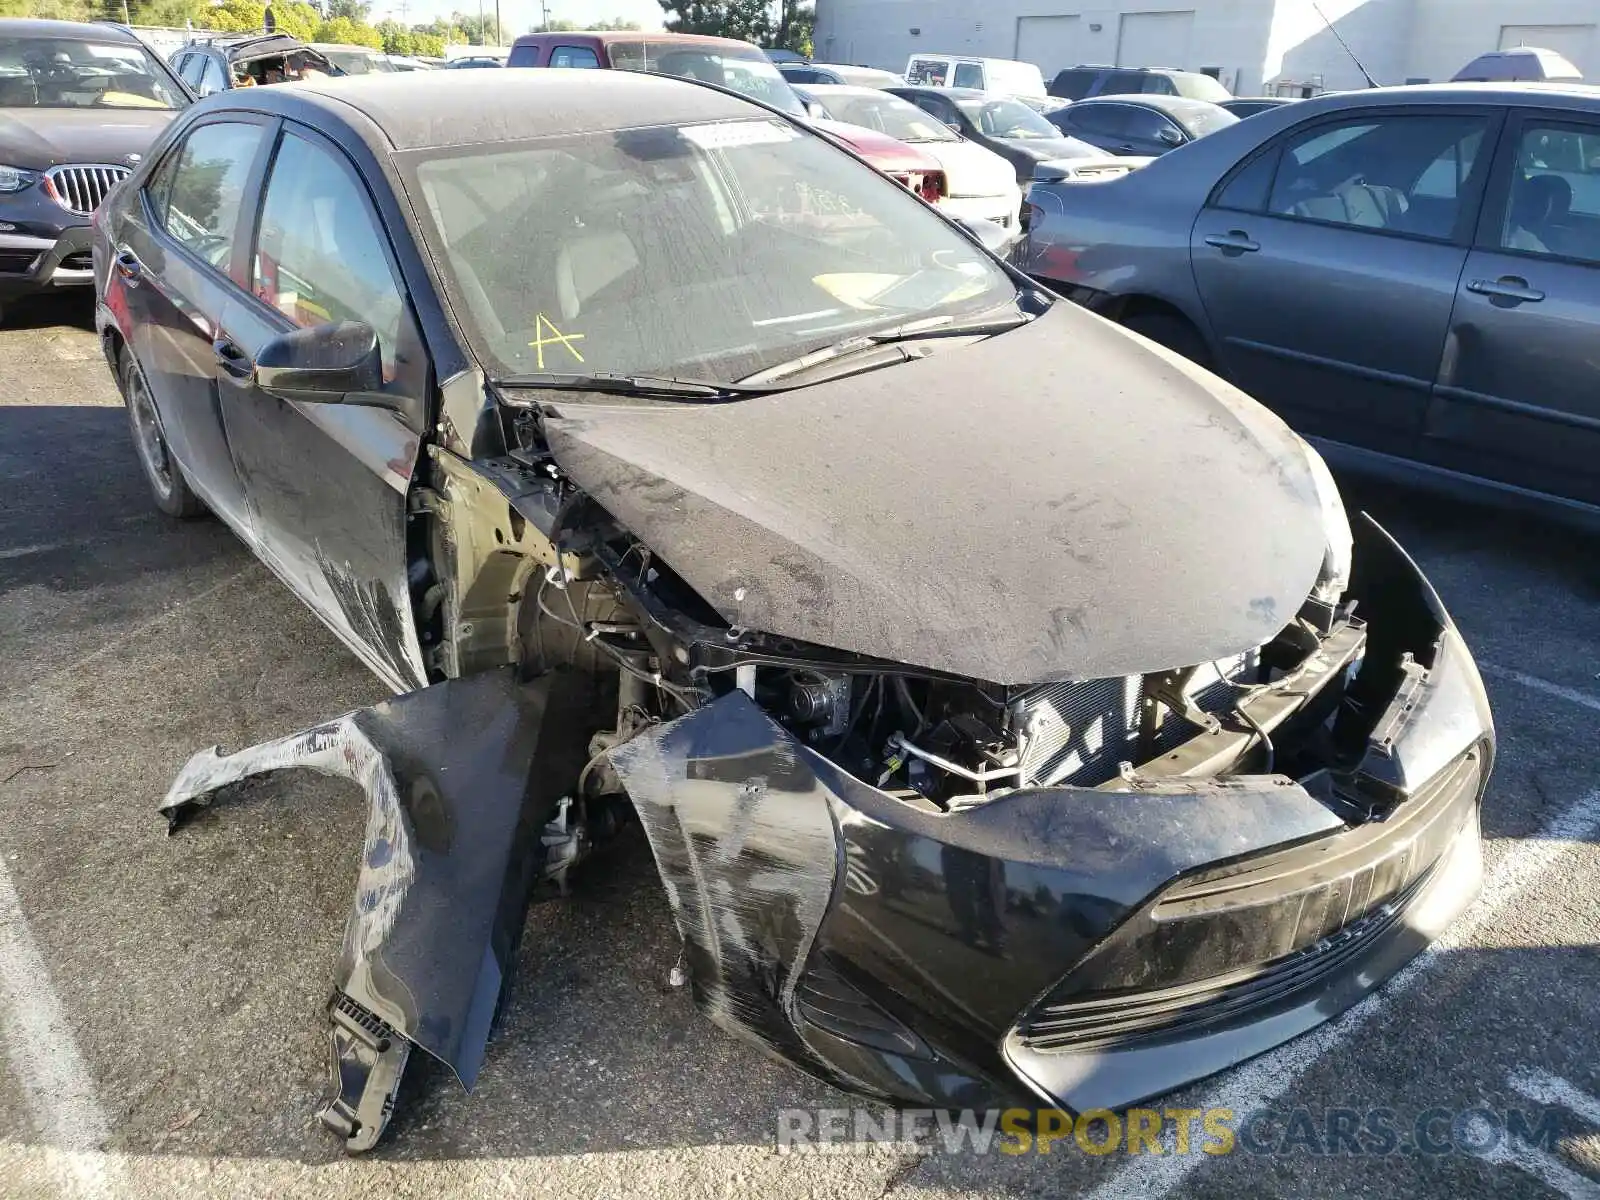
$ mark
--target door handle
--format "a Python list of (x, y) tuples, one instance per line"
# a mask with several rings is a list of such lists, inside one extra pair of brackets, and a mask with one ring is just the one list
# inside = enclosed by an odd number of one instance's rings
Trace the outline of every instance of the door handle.
[(1231, 230), (1225, 235), (1212, 235), (1204, 238), (1205, 244), (1224, 251), (1239, 253), (1253, 253), (1260, 250), (1260, 244), (1242, 230)]
[(246, 353), (233, 341), (224, 337), (220, 337), (213, 341), (213, 350), (217, 365), (226, 374), (236, 379), (248, 380), (254, 373), (254, 364)]
[(117, 274), (126, 281), (129, 287), (137, 287), (142, 276), (142, 265), (136, 255), (129, 249), (123, 248), (113, 257), (113, 266)]
[(1467, 291), (1495, 299), (1501, 299), (1519, 303), (1537, 303), (1546, 299), (1546, 293), (1529, 285), (1525, 278), (1514, 276), (1506, 276), (1496, 280), (1479, 279), (1471, 280), (1467, 285)]

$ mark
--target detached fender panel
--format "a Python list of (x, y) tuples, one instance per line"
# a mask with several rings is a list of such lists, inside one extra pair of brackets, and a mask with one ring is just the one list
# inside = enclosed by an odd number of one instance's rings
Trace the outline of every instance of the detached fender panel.
[(369, 804), (355, 903), (349, 915), (333, 1005), (335, 1074), (342, 1092), (322, 1114), (355, 1151), (371, 1148), (387, 1120), (408, 1046), (418, 1046), (446, 1064), (469, 1090), (475, 1082), (520, 936), (529, 895), (542, 869), (541, 831), (584, 762), (586, 708), (566, 697), (569, 677), (553, 673), (523, 685), (509, 669), (442, 683), (233, 754), (211, 748), (191, 758), (159, 806), (173, 830), (226, 785), (251, 776), (298, 767), (351, 780), (362, 787)]

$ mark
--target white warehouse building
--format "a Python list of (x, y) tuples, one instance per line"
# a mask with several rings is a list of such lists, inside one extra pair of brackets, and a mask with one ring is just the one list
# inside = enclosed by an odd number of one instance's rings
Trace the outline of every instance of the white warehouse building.
[(1447, 80), (1481, 52), (1527, 45), (1556, 50), (1574, 62), (1589, 79), (1600, 79), (1600, 0), (817, 0), (816, 60), (867, 65), (902, 71), (912, 53), (948, 53), (1019, 59), (1039, 65), (1047, 81), (1062, 67), (1080, 64), (1175, 67), (1214, 72), (1236, 95), (1301, 94), (1297, 89), (1342, 90), (1365, 86), (1355, 56), (1379, 84)]

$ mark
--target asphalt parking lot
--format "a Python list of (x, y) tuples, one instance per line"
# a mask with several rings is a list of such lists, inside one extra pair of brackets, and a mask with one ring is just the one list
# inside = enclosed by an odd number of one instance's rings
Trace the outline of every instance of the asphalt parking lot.
[[(293, 775), (254, 786), (169, 840), (153, 809), (178, 767), (200, 746), (251, 744), (381, 698), (384, 690), (216, 521), (173, 523), (148, 503), (118, 399), (87, 324), (87, 303), (59, 301), (0, 328), (0, 920), (0, 1196), (373, 1195), (894, 1197), (975, 1196), (1600, 1196), (1600, 596), (1600, 542), (1541, 522), (1359, 485), (1349, 495), (1391, 528), (1421, 561), (1478, 655), (1494, 700), (1502, 750), (1484, 812), (1488, 880), (1482, 902), (1438, 945), (1363, 1007), (1281, 1051), (1161, 1102), (1164, 1108), (1230, 1109), (1239, 1134), (1233, 1154), (1084, 1154), (1069, 1137), (1049, 1154), (776, 1154), (778, 1110), (847, 1107), (847, 1098), (767, 1060), (708, 1024), (668, 981), (678, 944), (643, 840), (590, 869), (571, 898), (537, 905), (530, 916), (512, 1005), (473, 1096), (416, 1058), (387, 1141), (369, 1158), (349, 1161), (312, 1118), (324, 1087), (324, 1007), (352, 889), (365, 806), (353, 787)], [(1329, 1144), (1334, 1111), (1376, 1130), (1385, 1111), (1397, 1136)]]

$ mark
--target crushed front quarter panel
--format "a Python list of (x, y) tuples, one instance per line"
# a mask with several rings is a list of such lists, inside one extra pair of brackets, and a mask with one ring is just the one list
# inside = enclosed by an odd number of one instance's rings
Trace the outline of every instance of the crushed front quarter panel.
[(369, 804), (355, 903), (349, 915), (331, 1013), (336, 1096), (321, 1114), (355, 1152), (375, 1145), (390, 1114), (408, 1046), (415, 1045), (447, 1064), (468, 1090), (476, 1080), (521, 933), (527, 902), (542, 867), (541, 831), (583, 765), (588, 732), (588, 708), (568, 698), (572, 677), (556, 672), (522, 684), (509, 669), (435, 685), (232, 754), (203, 750), (186, 765), (159, 807), (174, 830), (225, 786), (250, 776), (301, 767), (361, 785)]

